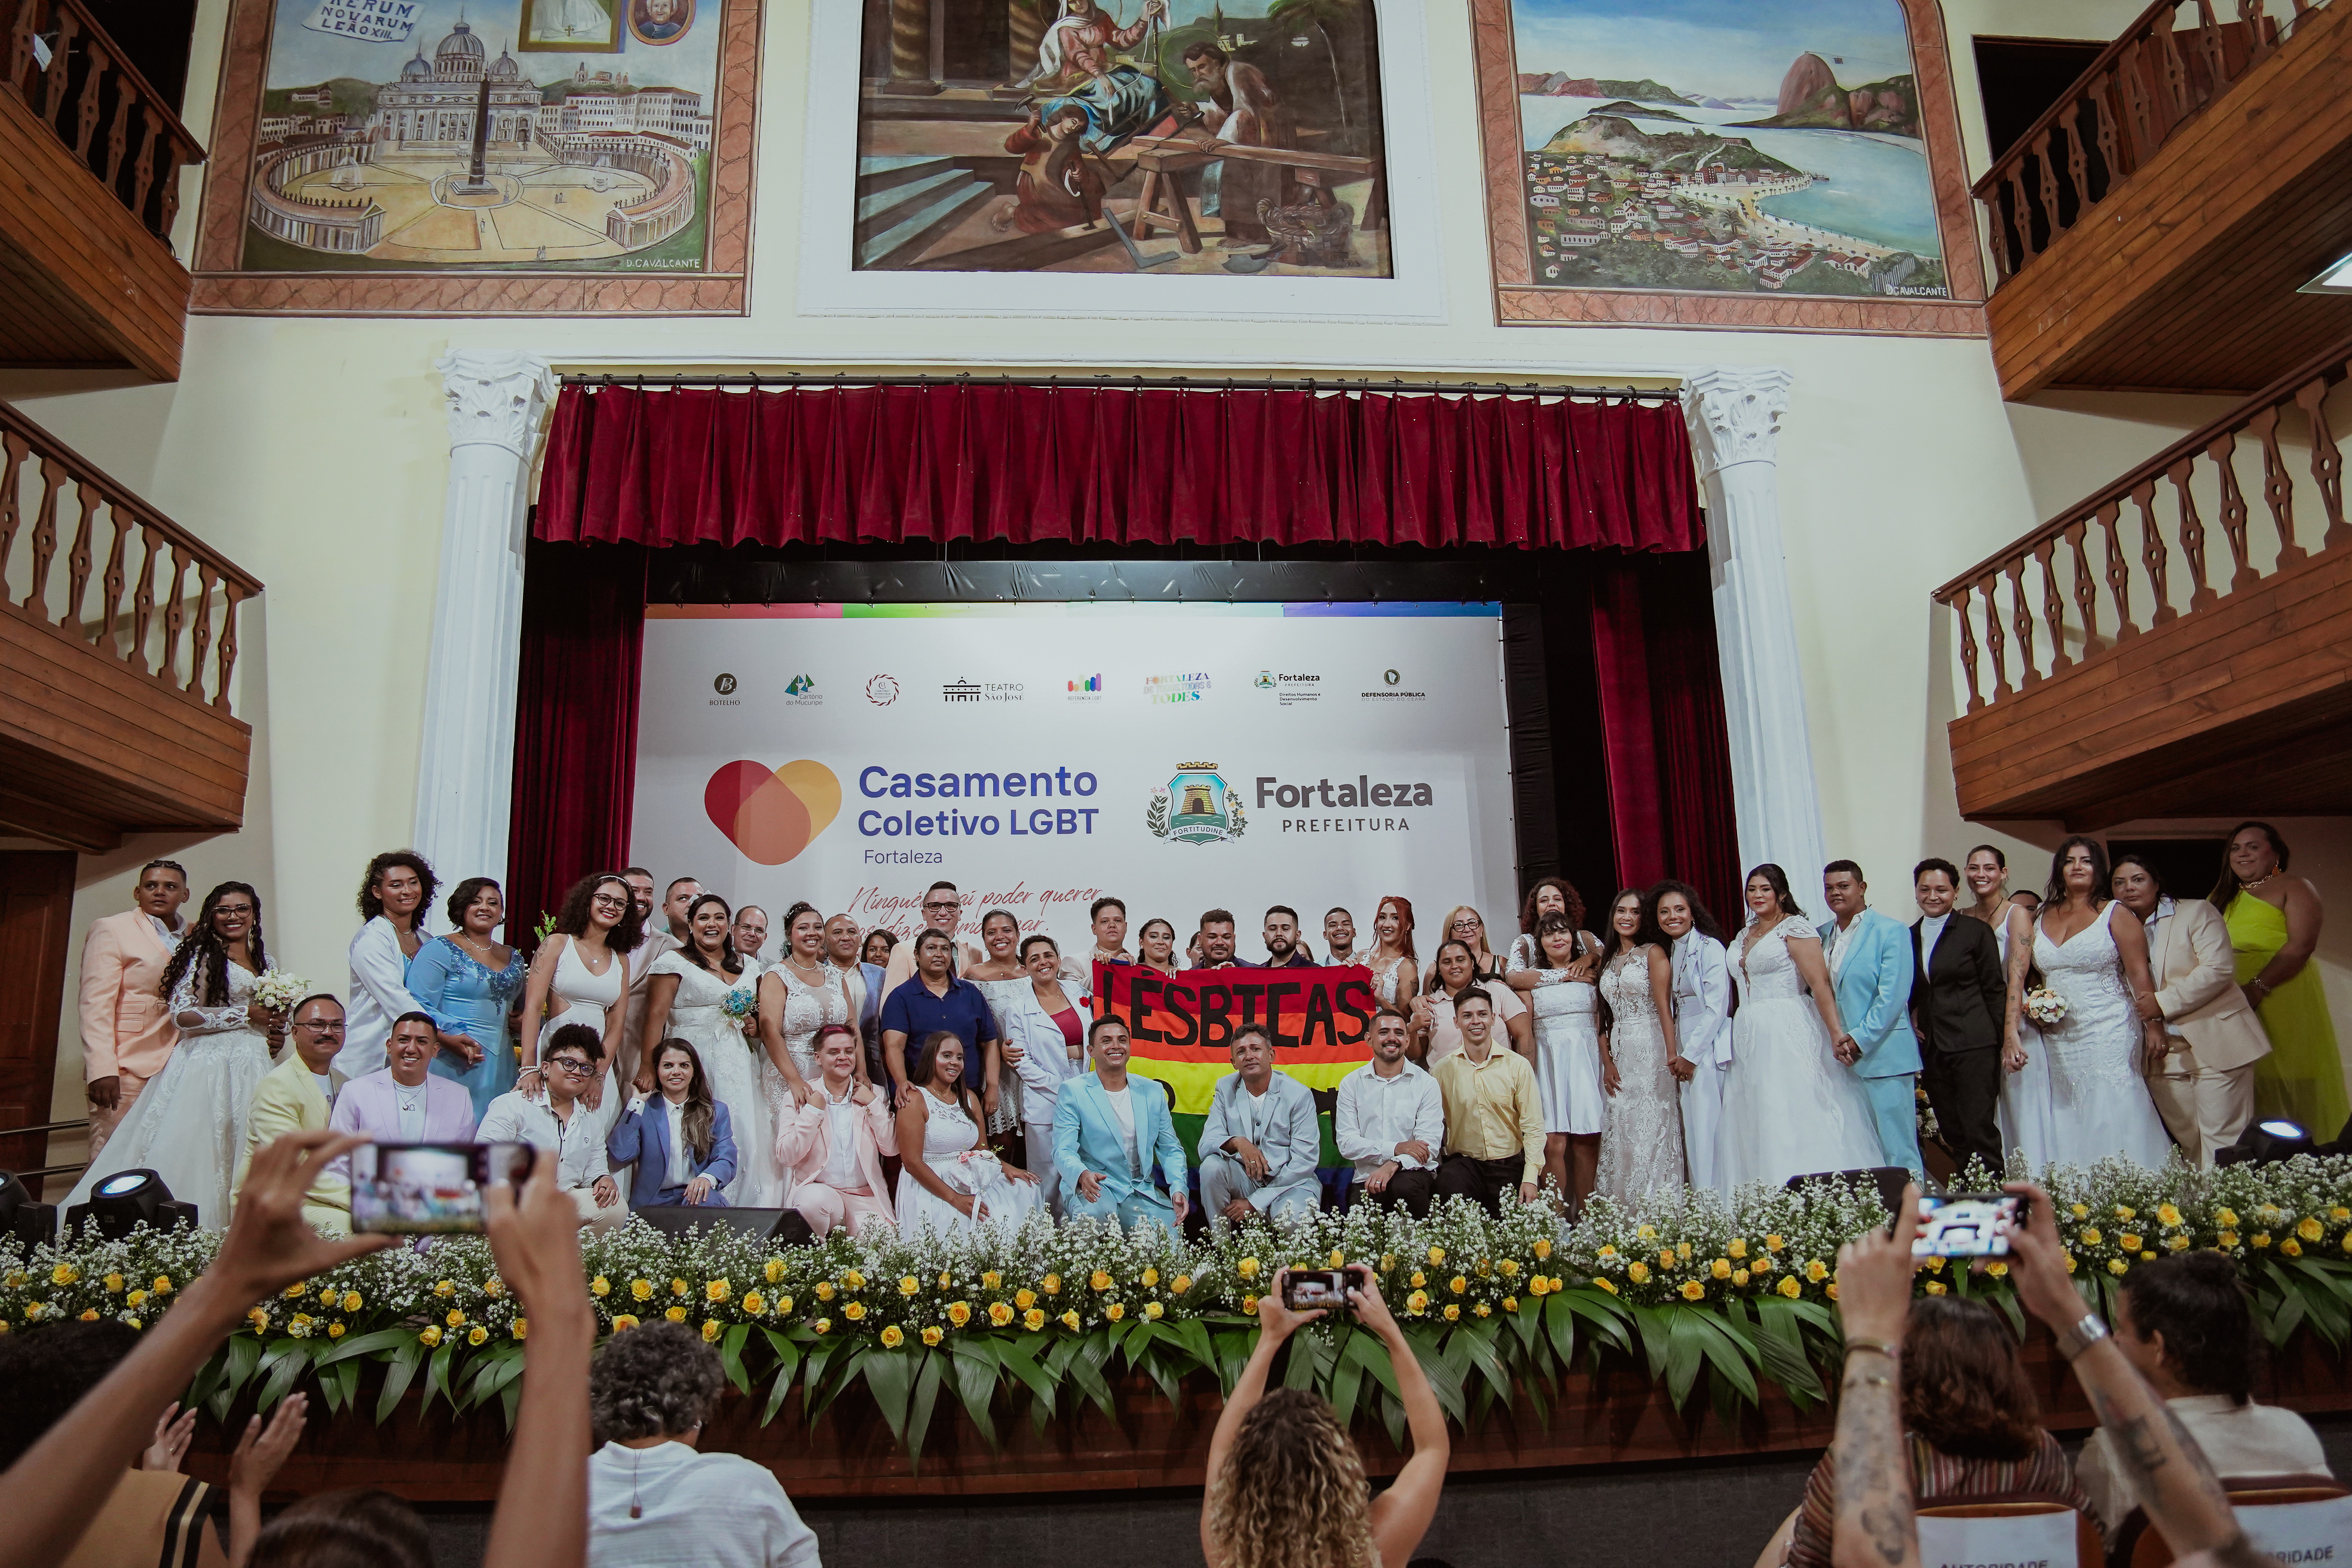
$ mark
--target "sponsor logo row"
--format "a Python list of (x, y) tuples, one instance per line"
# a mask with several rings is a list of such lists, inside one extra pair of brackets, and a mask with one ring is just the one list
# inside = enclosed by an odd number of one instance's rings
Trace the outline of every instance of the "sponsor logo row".
[[(1319, 701), (1327, 695), (1341, 695), (1342, 680), (1315, 672), (1261, 670), (1251, 684), (1255, 691), (1269, 694), (1283, 707)], [(1176, 671), (1143, 677), (1139, 690), (1147, 702), (1154, 706), (1200, 702), (1209, 698), (1214, 684), (1206, 671)], [(974, 706), (1027, 701), (1032, 695), (1026, 682), (980, 681), (961, 678), (940, 684), (938, 700), (943, 704)], [(1364, 702), (1424, 701), (1428, 693), (1408, 688), (1399, 668), (1381, 669), (1358, 695)], [(774, 700), (790, 707), (820, 707), (826, 698), (814, 677), (804, 672), (789, 676)], [(865, 701), (876, 707), (890, 707), (910, 694), (893, 673), (876, 672), (859, 689)], [(1104, 676), (1097, 673), (1066, 678), (1061, 696), (1068, 702), (1100, 702), (1107, 695)], [(713, 677), (710, 706), (740, 706), (744, 678), (723, 670)]]

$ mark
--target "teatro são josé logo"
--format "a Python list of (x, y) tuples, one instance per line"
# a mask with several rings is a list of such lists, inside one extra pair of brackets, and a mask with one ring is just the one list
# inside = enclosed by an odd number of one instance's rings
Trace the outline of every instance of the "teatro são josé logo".
[(1154, 836), (1168, 841), (1193, 844), (1219, 843), (1242, 837), (1247, 823), (1241, 800), (1234, 798), (1213, 762), (1184, 763), (1165, 786), (1154, 788), (1147, 810), (1147, 825)]
[(811, 760), (796, 760), (774, 768), (754, 761), (734, 761), (715, 771), (705, 785), (705, 806), (711, 822), (751, 860), (762, 866), (778, 866), (791, 861), (829, 826), (838, 813), (843, 795), (839, 781), (827, 766)]

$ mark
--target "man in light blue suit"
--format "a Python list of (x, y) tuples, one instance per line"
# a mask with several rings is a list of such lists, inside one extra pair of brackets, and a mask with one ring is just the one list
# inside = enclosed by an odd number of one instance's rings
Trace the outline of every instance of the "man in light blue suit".
[(1847, 1068), (1861, 1079), (1872, 1106), (1884, 1163), (1924, 1173), (1916, 1130), (1916, 1078), (1921, 1068), (1919, 1047), (1907, 1018), (1911, 984), (1911, 942), (1907, 926), (1868, 907), (1866, 884), (1857, 863), (1841, 858), (1824, 868), (1824, 897), (1836, 921), (1824, 936), (1838, 1012), (1861, 1054)]
[(1320, 1133), (1312, 1092), (1296, 1079), (1273, 1069), (1273, 1045), (1265, 1028), (1245, 1024), (1233, 1034), (1228, 1050), (1235, 1072), (1219, 1079), (1201, 1140), (1201, 1187), (1204, 1211), (1212, 1217), (1238, 1225), (1255, 1214), (1273, 1219), (1285, 1213), (1310, 1215), (1318, 1208), (1320, 1189), (1315, 1173), (1320, 1152)]
[[(1164, 1226), (1181, 1226), (1188, 1210), (1186, 1155), (1173, 1128), (1167, 1094), (1157, 1081), (1131, 1079), (1127, 1070), (1132, 1047), (1128, 1026), (1114, 1016), (1095, 1019), (1087, 1033), (1095, 1071), (1067, 1079), (1059, 1087), (1053, 1123), (1054, 1160), (1061, 1181), (1064, 1217), (1115, 1220), (1130, 1228), (1150, 1221)], [(1155, 1158), (1171, 1189), (1164, 1193), (1150, 1180)]]

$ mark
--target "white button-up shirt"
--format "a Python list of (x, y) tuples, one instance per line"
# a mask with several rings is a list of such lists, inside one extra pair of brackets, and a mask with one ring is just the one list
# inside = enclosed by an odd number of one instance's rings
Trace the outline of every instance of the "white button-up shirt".
[[(1334, 1118), (1335, 1142), (1341, 1155), (1353, 1163), (1360, 1178), (1368, 1178), (1392, 1159), (1403, 1169), (1433, 1168), (1443, 1149), (1444, 1126), (1443, 1102), (1435, 1079), (1421, 1068), (1406, 1060), (1396, 1076), (1383, 1079), (1370, 1063), (1347, 1075), (1339, 1087)], [(1433, 1157), (1427, 1162), (1395, 1152), (1398, 1143), (1418, 1140), (1429, 1147)]]
[(587, 1188), (610, 1173), (604, 1135), (594, 1113), (576, 1103), (569, 1121), (559, 1121), (545, 1100), (513, 1090), (497, 1097), (487, 1109), (475, 1136), (479, 1142), (524, 1142), (541, 1153), (553, 1152), (557, 1161), (557, 1184), (563, 1189)]

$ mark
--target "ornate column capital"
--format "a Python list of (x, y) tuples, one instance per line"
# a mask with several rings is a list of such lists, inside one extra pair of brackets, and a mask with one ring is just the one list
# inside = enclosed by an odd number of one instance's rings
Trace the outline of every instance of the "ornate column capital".
[(1779, 366), (1713, 366), (1693, 374), (1683, 384), (1682, 403), (1701, 479), (1739, 463), (1777, 461), (1778, 419), (1786, 412), (1792, 376)]
[(452, 449), (478, 445), (497, 446), (527, 461), (530, 458), (542, 416), (557, 387), (557, 380), (547, 362), (522, 352), (455, 350), (442, 356), (436, 367), (442, 374)]

